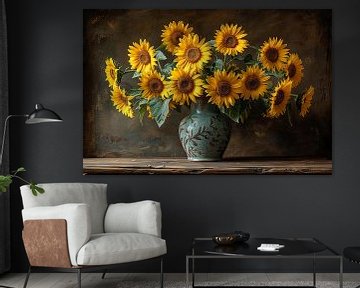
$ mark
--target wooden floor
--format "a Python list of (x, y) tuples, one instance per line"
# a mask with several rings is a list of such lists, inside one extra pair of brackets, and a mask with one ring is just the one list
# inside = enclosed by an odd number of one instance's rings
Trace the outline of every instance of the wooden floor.
[[(159, 274), (137, 274), (111, 273), (107, 274), (106, 279), (102, 280), (100, 273), (84, 273), (82, 276), (82, 287), (85, 288), (105, 287), (103, 288), (154, 287), (158, 287), (157, 285), (159, 278)], [(299, 274), (281, 273), (273, 273), (269, 274), (261, 273), (221, 274), (213, 273), (211, 274), (198, 274), (197, 281), (201, 282), (222, 281), (227, 282), (227, 280), (236, 281), (248, 281), (249, 279), (257, 285), (262, 285), (270, 281), (284, 282), (289, 281), (299, 282), (306, 281), (311, 285), (312, 278), (312, 274), (303, 273)], [(77, 288), (76, 273), (33, 273), (30, 278), (27, 288)], [(22, 288), (26, 274), (10, 274), (0, 275), (0, 285), (8, 286), (16, 288)], [(165, 274), (165, 288), (172, 288), (185, 287), (185, 274)], [(332, 273), (320, 273), (316, 275), (318, 283), (329, 281), (333, 281), (332, 287), (338, 287), (338, 274)], [(344, 274), (344, 288), (349, 287), (354, 287), (360, 283), (360, 273)], [(321, 284), (324, 286), (318, 285), (321, 287), (330, 285)], [(143, 286), (141, 283), (147, 283)]]

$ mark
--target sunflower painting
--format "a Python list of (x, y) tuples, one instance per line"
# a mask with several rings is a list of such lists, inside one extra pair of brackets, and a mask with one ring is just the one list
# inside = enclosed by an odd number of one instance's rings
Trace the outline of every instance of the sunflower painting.
[[(200, 10), (84, 10), (84, 173), (159, 173), (196, 173), (220, 169), (219, 173), (242, 173), (242, 169), (236, 169), (236, 163), (261, 163), (261, 167), (271, 166), (268, 161), (286, 161), (287, 165), (282, 171), (288, 175), (293, 168), (291, 163), (316, 163), (327, 163), (326, 174), (331, 173), (332, 163), (331, 33), (332, 12), (328, 10)], [(204, 161), (208, 163), (188, 166), (187, 161)], [(299, 173), (316, 173), (304, 166)], [(165, 163), (178, 163), (183, 163), (168, 169)], [(220, 157), (214, 157), (211, 153), (216, 150), (221, 151)], [(207, 150), (212, 156), (197, 156)], [(254, 173), (263, 169), (252, 164)], [(95, 163), (101, 163), (101, 169), (95, 169)]]

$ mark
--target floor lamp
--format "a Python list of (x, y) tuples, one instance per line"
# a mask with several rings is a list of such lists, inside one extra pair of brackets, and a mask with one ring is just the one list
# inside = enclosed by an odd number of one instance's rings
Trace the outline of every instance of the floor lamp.
[(36, 124), (50, 122), (61, 122), (63, 121), (59, 115), (53, 111), (44, 107), (44, 106), (40, 104), (36, 104), (35, 106), (35, 110), (29, 114), (11, 115), (7, 116), (5, 120), (4, 127), (0, 157), (0, 168), (2, 167), (2, 163), (5, 143), (6, 141), (7, 129), (8, 123), (11, 118), (18, 118), (20, 117), (27, 118), (25, 122), (27, 124)]
[[(4, 148), (6, 142), (7, 130), (8, 123), (10, 119), (15, 118), (22, 118), (20, 117), (26, 118), (25, 123), (28, 124), (35, 124), (51, 122), (52, 123), (61, 122), (63, 121), (59, 115), (53, 111), (44, 107), (44, 106), (40, 104), (36, 104), (35, 106), (35, 110), (29, 114), (11, 115), (7, 116), (5, 120), (3, 133), (2, 142), (0, 153), (0, 168), (1, 170), (3, 158)], [(4, 286), (0, 284), (0, 287), (9, 288), (13, 288), (8, 286)]]

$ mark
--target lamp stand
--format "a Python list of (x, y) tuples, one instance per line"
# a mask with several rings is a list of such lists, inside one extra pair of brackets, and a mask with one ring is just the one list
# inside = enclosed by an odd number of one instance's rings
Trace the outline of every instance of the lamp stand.
[[(3, 132), (2, 143), (0, 153), (0, 169), (2, 166), (3, 157), (5, 142), (6, 142), (7, 130), (8, 123), (11, 118), (18, 117), (23, 117), (25, 118), (29, 116), (27, 114), (23, 114), (21, 115), (10, 115), (6, 117), (4, 124), (4, 128)], [(2, 287), (1, 285), (0, 287)]]

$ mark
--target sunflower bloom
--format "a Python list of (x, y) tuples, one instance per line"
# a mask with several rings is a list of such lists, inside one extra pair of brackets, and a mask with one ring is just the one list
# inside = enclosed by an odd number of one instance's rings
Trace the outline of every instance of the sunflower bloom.
[(234, 56), (243, 52), (247, 48), (249, 44), (247, 40), (243, 38), (247, 35), (241, 26), (230, 24), (220, 25), (220, 29), (216, 31), (215, 36), (215, 46), (217, 51), (225, 55), (230, 55)]
[(141, 89), (143, 92), (143, 97), (149, 100), (155, 97), (159, 96), (165, 100), (168, 96), (168, 92), (167, 85), (164, 78), (159, 72), (155, 71), (151, 71), (141, 76), (139, 85)]
[(170, 53), (174, 53), (174, 52), (180, 41), (180, 39), (186, 36), (190, 35), (193, 30), (193, 28), (188, 26), (190, 25), (188, 24), (184, 24), (183, 20), (178, 22), (172, 21), (167, 26), (165, 25), (161, 35), (162, 41), (166, 47), (166, 48)]
[(285, 113), (287, 104), (288, 104), (291, 95), (292, 81), (288, 79), (285, 79), (276, 86), (275, 90), (272, 94), (270, 100), (270, 109), (268, 113), (269, 117), (277, 118), (278, 117)]
[(283, 69), (286, 62), (289, 51), (286, 44), (283, 44), (283, 40), (276, 37), (272, 38), (269, 38), (267, 42), (266, 40), (260, 48), (260, 51), (259, 58), (261, 62), (264, 67), (270, 70), (281, 70)]
[(131, 101), (133, 98), (132, 96), (128, 96), (125, 94), (125, 90), (120, 88), (118, 85), (114, 85), (113, 88), (111, 98), (113, 105), (116, 109), (117, 110), (126, 116), (133, 119), (134, 115), (133, 110), (132, 111)]
[(116, 66), (114, 62), (113, 58), (110, 58), (105, 60), (106, 65), (105, 72), (106, 76), (106, 80), (108, 81), (110, 87), (114, 86), (117, 82), (117, 71), (119, 70)]
[(129, 61), (131, 68), (139, 72), (145, 72), (145, 73), (152, 70), (156, 65), (155, 50), (153, 46), (150, 46), (150, 43), (146, 40), (141, 40), (141, 38), (139, 43), (134, 42), (132, 46), (130, 44), (128, 51)]
[(187, 104), (187, 106), (191, 102), (196, 102), (196, 97), (201, 97), (203, 90), (202, 86), (203, 82), (200, 77), (200, 74), (197, 74), (191, 71), (187, 71), (182, 69), (174, 69), (171, 74), (170, 78), (169, 87), (169, 91), (173, 96), (173, 101), (181, 105)]
[(254, 100), (259, 98), (264, 95), (267, 90), (267, 86), (269, 82), (270, 77), (266, 75), (264, 70), (257, 66), (248, 66), (246, 70), (241, 73), (240, 78), (241, 88), (240, 86), (241, 98), (248, 100), (250, 99)]
[(198, 35), (194, 34), (190, 34), (192, 35), (185, 36), (181, 39), (178, 46), (175, 50), (176, 57), (175, 61), (178, 62), (178, 67), (184, 70), (196, 72), (200, 72), (205, 64), (211, 59), (211, 48), (209, 44), (205, 42), (205, 38), (200, 40)]
[(287, 62), (285, 72), (286, 70), (286, 74), (288, 77), (292, 82), (292, 87), (294, 88), (298, 86), (301, 81), (303, 77), (303, 72), (304, 68), (302, 62), (302, 61), (296, 53), (292, 53), (294, 54), (290, 54), (290, 55)]
[(308, 113), (312, 103), (312, 101), (314, 94), (315, 91), (313, 86), (310, 86), (306, 92), (304, 94), (301, 99), (301, 104), (300, 115), (301, 117), (305, 117), (307, 113)]
[(228, 108), (235, 105), (236, 100), (239, 99), (240, 87), (240, 82), (238, 76), (234, 72), (218, 71), (215, 71), (213, 76), (209, 76), (206, 80), (208, 82), (204, 86), (209, 98), (210, 96), (209, 102), (214, 104), (220, 107), (224, 107)]

